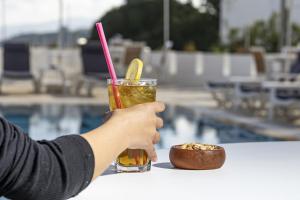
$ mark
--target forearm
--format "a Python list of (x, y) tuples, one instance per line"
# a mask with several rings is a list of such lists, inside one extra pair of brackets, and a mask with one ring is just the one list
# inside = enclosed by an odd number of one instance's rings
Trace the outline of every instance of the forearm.
[(126, 134), (126, 130), (122, 130), (121, 126), (117, 126), (109, 121), (97, 129), (82, 135), (81, 136), (87, 140), (91, 147), (93, 151), (95, 160), (95, 165), (93, 179), (102, 174), (107, 167), (115, 160), (120, 153), (128, 147), (128, 143)]
[(52, 141), (43, 141), (37, 142), (32, 140), (18, 128), (0, 118), (0, 196), (3, 195), (11, 199), (29, 199), (33, 200), (38, 199), (42, 199), (46, 200), (51, 199), (66, 199), (77, 194), (89, 184), (92, 178), (94, 167), (94, 160), (92, 150), (87, 142), (81, 137), (77, 135), (64, 136)]

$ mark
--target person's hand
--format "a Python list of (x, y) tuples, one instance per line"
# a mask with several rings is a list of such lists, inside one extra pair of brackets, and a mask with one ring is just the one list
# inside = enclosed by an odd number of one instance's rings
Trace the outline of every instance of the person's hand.
[(95, 164), (93, 178), (94, 179), (102, 173), (112, 161), (116, 159), (118, 155), (127, 148), (138, 149), (145, 149), (151, 161), (157, 161), (157, 156), (153, 145), (158, 142), (160, 138), (160, 136), (156, 129), (163, 127), (163, 120), (155, 114), (164, 111), (165, 107), (164, 103), (154, 102), (152, 103), (141, 104), (125, 109), (116, 110), (109, 114), (112, 116), (101, 126), (95, 129), (81, 135), (89, 144), (93, 151)]
[(126, 137), (128, 148), (135, 149), (145, 149), (149, 157), (153, 161), (157, 161), (157, 156), (155, 151), (154, 144), (158, 143), (160, 139), (160, 135), (157, 129), (163, 127), (163, 120), (155, 114), (165, 110), (165, 104), (158, 102), (149, 103), (141, 104), (125, 109), (118, 109), (113, 112), (111, 118), (107, 122), (108, 124), (119, 127), (120, 131), (126, 132)]

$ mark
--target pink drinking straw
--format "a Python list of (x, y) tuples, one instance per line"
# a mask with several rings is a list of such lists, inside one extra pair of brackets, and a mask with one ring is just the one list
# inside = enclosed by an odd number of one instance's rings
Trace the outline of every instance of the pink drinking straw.
[(116, 73), (114, 68), (110, 54), (107, 43), (103, 27), (101, 22), (97, 22), (96, 25), (97, 30), (101, 45), (102, 46), (105, 58), (108, 68), (110, 76), (112, 80), (112, 85), (113, 93), (115, 101), (117, 108), (122, 108), (121, 99), (120, 101), (120, 96), (117, 86), (116, 88), (117, 78)]

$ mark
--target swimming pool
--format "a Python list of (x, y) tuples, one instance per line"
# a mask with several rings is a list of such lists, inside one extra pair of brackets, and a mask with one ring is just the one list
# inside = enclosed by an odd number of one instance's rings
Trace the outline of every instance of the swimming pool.
[[(34, 106), (0, 106), (0, 115), (19, 126), (34, 139), (39, 140), (45, 139), (50, 140), (63, 135), (84, 133), (97, 127), (103, 123), (104, 113), (109, 110), (107, 105), (91, 106), (65, 105), (36, 105)], [(168, 148), (172, 145), (181, 143), (190, 142), (213, 143), (213, 144), (222, 143), (248, 142), (269, 141), (277, 141), (278, 139), (273, 138), (260, 135), (248, 130), (232, 125), (226, 125), (209, 118), (201, 116), (195, 109), (181, 106), (167, 106), (166, 111), (160, 115), (164, 119), (165, 125), (160, 131), (161, 135), (161, 141), (157, 146), (157, 148)]]

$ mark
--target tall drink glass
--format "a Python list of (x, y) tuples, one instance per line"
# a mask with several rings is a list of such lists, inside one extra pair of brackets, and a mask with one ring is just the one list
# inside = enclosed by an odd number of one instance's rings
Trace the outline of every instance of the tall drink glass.
[[(156, 101), (156, 91), (157, 79), (142, 79), (138, 81), (130, 81), (123, 79), (117, 79), (116, 86), (119, 92), (122, 105), (122, 108), (127, 108), (139, 104), (150, 102)], [(140, 149), (127, 149), (121, 153), (118, 157), (115, 164), (116, 170), (118, 172), (140, 172), (149, 171), (151, 168), (151, 162), (147, 154), (144, 150)], [(112, 85), (112, 81), (110, 78), (107, 83), (108, 83), (109, 104), (111, 112), (117, 108), (115, 101)]]

